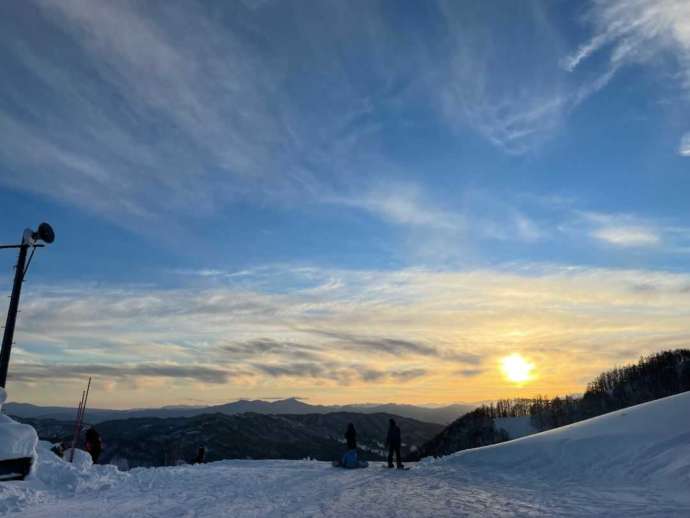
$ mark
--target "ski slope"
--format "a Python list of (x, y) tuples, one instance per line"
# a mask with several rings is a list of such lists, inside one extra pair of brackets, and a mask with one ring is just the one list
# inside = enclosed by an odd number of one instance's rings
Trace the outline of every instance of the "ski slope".
[(223, 516), (274, 517), (335, 516), (342, 517), (395, 516), (631, 516), (690, 517), (690, 393), (684, 393), (558, 429), (479, 449), (465, 451), (439, 460), (426, 459), (408, 471), (386, 470), (375, 465), (367, 469), (347, 471), (314, 461), (223, 461), (200, 466), (146, 469), (118, 472), (111, 466), (67, 465), (40, 447), (38, 467), (31, 481), (0, 484), (0, 514), (30, 517), (214, 517)]

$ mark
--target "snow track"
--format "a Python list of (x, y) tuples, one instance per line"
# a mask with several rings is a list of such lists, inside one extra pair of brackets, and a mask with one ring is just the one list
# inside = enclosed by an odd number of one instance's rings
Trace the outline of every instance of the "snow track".
[(0, 485), (0, 513), (11, 515), (20, 511), (24, 517), (221, 517), (300, 517), (313, 516), (362, 517), (457, 516), (561, 516), (690, 517), (690, 392), (563, 428), (498, 445), (467, 451), (437, 461), (427, 460), (408, 471), (384, 470), (375, 465), (367, 469), (349, 470), (333, 468), (328, 463), (305, 461), (225, 461), (199, 466), (132, 470), (123, 474), (107, 467), (73, 468), (50, 459), (41, 463), (36, 479), (28, 483), (15, 482)]
[(376, 467), (364, 470), (339, 470), (318, 462), (262, 461), (224, 461), (203, 466), (135, 470), (121, 483), (99, 489), (89, 489), (70, 495), (59, 492), (50, 494), (39, 490), (21, 501), (7, 502), (24, 516), (37, 517), (79, 516), (84, 517), (209, 517), (230, 516), (265, 517), (342, 516), (346, 517), (473, 516), (689, 516), (690, 502), (676, 500), (663, 491), (642, 491), (636, 486), (614, 486), (603, 489), (579, 484), (567, 484), (555, 487), (524, 478), (507, 484), (505, 480), (491, 480), (461, 469), (452, 473), (440, 466), (421, 467), (405, 472), (381, 470)]

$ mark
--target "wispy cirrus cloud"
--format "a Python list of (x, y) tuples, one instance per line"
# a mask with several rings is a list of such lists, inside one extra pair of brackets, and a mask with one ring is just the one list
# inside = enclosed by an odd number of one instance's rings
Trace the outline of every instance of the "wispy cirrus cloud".
[(219, 361), (226, 362), (228, 358), (231, 361), (241, 360), (266, 356), (277, 356), (304, 361), (311, 360), (311, 361), (318, 360), (320, 348), (315, 345), (311, 345), (294, 341), (284, 341), (267, 338), (256, 338), (248, 340), (227, 344), (220, 347), (223, 352)]
[(339, 331), (334, 331), (316, 330), (312, 329), (307, 332), (335, 340), (342, 346), (349, 349), (360, 350), (370, 353), (374, 353), (381, 352), (395, 356), (414, 354), (424, 356), (438, 356), (439, 352), (435, 347), (419, 342), (397, 338), (354, 335), (355, 334)]
[[(508, 153), (526, 153), (557, 132), (568, 112), (582, 95), (582, 88), (556, 65), (564, 45), (546, 10), (536, 5), (514, 27), (510, 24), (491, 35), (480, 28), (496, 19), (491, 8), (473, 9), (444, 1), (426, 6), (435, 31), (433, 40), (420, 28), (402, 36), (394, 22), (374, 3), (361, 4), (356, 18), (335, 1), (288, 8), (275, 3), (248, 8), (241, 4), (217, 10), (190, 4), (160, 5), (125, 2), (35, 0), (36, 10), (4, 6), (18, 21), (3, 28), (7, 66), (15, 72), (15, 80), (1, 84), (0, 125), (6, 140), (0, 154), (7, 168), (1, 182), (83, 208), (139, 231), (157, 220), (181, 220), (219, 213), (223, 207), (243, 199), (289, 206), (338, 198), (390, 222), (462, 233), (468, 224), (466, 215), (427, 198), (425, 194), (400, 182), (361, 188), (372, 171), (390, 171), (390, 177), (409, 176), (395, 168), (395, 157), (385, 150), (386, 121), (395, 118), (415, 122), (418, 112), (459, 137), (472, 130)], [(28, 37), (28, 19), (46, 34), (45, 40)], [(530, 35), (523, 48), (513, 46), (513, 31)], [(522, 219), (517, 222), (524, 235), (538, 235)], [(353, 64), (365, 74), (367, 89), (361, 88), (362, 77), (352, 74)], [(64, 53), (53, 52), (48, 41), (59, 41)], [(357, 40), (362, 52), (354, 55), (350, 42)]]
[(657, 218), (630, 213), (617, 213), (575, 209), (572, 205), (568, 205), (557, 216), (561, 220), (556, 224), (557, 232), (571, 240), (584, 243), (588, 240), (592, 240), (608, 247), (635, 250), (660, 256), (670, 256), (688, 253), (690, 240), (690, 229), (671, 218)]
[(480, 355), (469, 352), (443, 349), (420, 340), (416, 341), (404, 339), (370, 335), (358, 335), (342, 331), (310, 329), (306, 329), (302, 331), (318, 336), (321, 336), (335, 340), (335, 348), (353, 351), (361, 351), (370, 355), (381, 353), (395, 357), (417, 356), (444, 359), (456, 363), (479, 364), (483, 360)]
[[(497, 18), (490, 8), (469, 9), (465, 3), (441, 2), (441, 9), (447, 29), (451, 58), (442, 64), (447, 68), (440, 75), (444, 85), (440, 88), (441, 111), (451, 125), (457, 128), (468, 125), (497, 147), (510, 154), (524, 154), (539, 146), (558, 130), (569, 107), (570, 87), (565, 76), (559, 74), (556, 66), (559, 50), (563, 48), (562, 40), (542, 6), (533, 3), (528, 10), (523, 10), (519, 19), (506, 14), (506, 18), (515, 21), (490, 33), (483, 29), (490, 19), (497, 22)], [(520, 70), (520, 74), (506, 74), (506, 67)], [(524, 46), (515, 46), (516, 39), (525, 42)], [(509, 11), (519, 7), (506, 6)]]
[(690, 87), (690, 21), (690, 6), (683, 0), (662, 0), (654, 2), (648, 2), (644, 0), (619, 0), (617, 1), (594, 1), (589, 17), (595, 27), (595, 34), (575, 52), (563, 61), (567, 69), (574, 70), (593, 54), (598, 51), (609, 50), (609, 62), (612, 68), (633, 62), (648, 62), (660, 51), (670, 51), (677, 56), (682, 67), (685, 85)]
[[(272, 14), (236, 5), (232, 16), (217, 16), (203, 6), (97, 2), (36, 0), (37, 8), (29, 13), (8, 5), (5, 19), (16, 18), (19, 23), (5, 27), (6, 63), (15, 70), (15, 80), (3, 84), (0, 91), (8, 102), (0, 105), (0, 126), (6, 139), (0, 157), (9, 166), (2, 183), (73, 204), (139, 230), (143, 219), (150, 221), (174, 214), (177, 219), (217, 213), (222, 206), (240, 199), (271, 199), (277, 203), (316, 198), (338, 185), (338, 176), (347, 174), (353, 159), (365, 160), (373, 147), (360, 137), (371, 134), (373, 126), (367, 123), (367, 95), (358, 94), (342, 77), (345, 62), (335, 62), (321, 80), (334, 88), (325, 88), (319, 103), (294, 82), (303, 77), (286, 65), (295, 60), (316, 68), (323, 55), (302, 38), (289, 35), (301, 29), (324, 31), (311, 21), (318, 13), (301, 13), (299, 27), (284, 17), (285, 39), (277, 38), (260, 45), (246, 33), (270, 31)], [(324, 52), (336, 53), (344, 34), (325, 31)], [(20, 27), (29, 17), (46, 35), (46, 41), (30, 38)], [(59, 39), (65, 52), (53, 53), (44, 42)], [(28, 95), (23, 83), (30, 83), (35, 91)]]
[(352, 197), (335, 197), (328, 201), (350, 207), (362, 209), (379, 216), (385, 220), (396, 224), (456, 233), (463, 233), (466, 228), (466, 221), (462, 214), (450, 209), (445, 209), (430, 199), (420, 186), (411, 182), (404, 183), (392, 181), (374, 187), (370, 187), (364, 192)]
[(84, 376), (94, 376), (105, 379), (124, 380), (143, 378), (161, 378), (177, 380), (185, 380), (211, 384), (225, 384), (231, 379), (231, 372), (213, 366), (193, 365), (183, 365), (160, 363), (145, 363), (133, 365), (121, 364), (117, 365), (97, 364), (69, 364), (19, 363), (12, 371), (12, 380), (17, 382), (38, 383), (50, 380), (72, 381), (76, 378)]
[(657, 247), (662, 245), (663, 241), (660, 229), (649, 223), (634, 216), (622, 214), (610, 214), (591, 212), (584, 212), (580, 215), (593, 225), (591, 236), (596, 239), (615, 246), (626, 247)]
[(327, 365), (313, 362), (289, 362), (282, 364), (254, 364), (255, 368), (262, 373), (273, 378), (314, 379), (326, 379), (346, 386), (356, 382), (373, 383), (379, 384), (386, 382), (405, 383), (421, 377), (428, 373), (423, 368), (414, 368), (403, 370), (389, 370), (372, 368), (365, 364), (352, 364), (348, 365), (338, 362), (331, 363)]
[[(430, 252), (440, 257), (449, 253), (448, 242), (465, 243), (481, 240), (512, 241), (530, 243), (538, 241), (544, 237), (544, 229), (523, 210), (491, 192), (469, 189), (450, 204), (433, 197), (419, 183), (391, 181), (374, 186), (369, 186), (354, 196), (328, 198), (326, 202), (369, 212), (390, 223), (407, 228), (419, 249), (428, 248)], [(447, 248), (444, 253), (439, 247)]]
[[(690, 93), (690, 4), (684, 0), (662, 0), (651, 2), (644, 0), (621, 0), (609, 1), (595, 0), (587, 18), (594, 27), (594, 35), (574, 52), (564, 58), (562, 62), (564, 68), (572, 72), (585, 67), (586, 62), (593, 59), (594, 54), (603, 54), (608, 63), (608, 69), (596, 80), (603, 86), (624, 66), (635, 63), (656, 66), (660, 63), (659, 56), (664, 54), (672, 56), (678, 69), (672, 73), (666, 73), (665, 82), (678, 83), (687, 98)], [(678, 154), (685, 155), (685, 137), (682, 137)]]
[(678, 151), (678, 153), (682, 156), (690, 157), (690, 132), (689, 132), (682, 136)]
[(661, 239), (658, 234), (649, 228), (629, 226), (613, 227), (610, 226), (597, 229), (592, 235), (597, 239), (604, 241), (613, 245), (625, 247), (654, 247), (661, 244)]

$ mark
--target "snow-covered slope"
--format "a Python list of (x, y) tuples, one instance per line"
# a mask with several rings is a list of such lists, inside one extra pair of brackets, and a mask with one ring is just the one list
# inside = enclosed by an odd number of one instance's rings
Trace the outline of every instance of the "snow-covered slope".
[(225, 461), (199, 466), (132, 470), (124, 474), (108, 466), (74, 467), (57, 460), (43, 447), (39, 454), (39, 465), (33, 480), (28, 483), (16, 482), (0, 485), (0, 513), (22, 512), (24, 517), (197, 516), (296, 516), (336, 516), (340, 517), (395, 516), (630, 516), (690, 517), (690, 393), (684, 393), (573, 425), (493, 446), (463, 452), (438, 460), (426, 460), (408, 471), (387, 470), (376, 466), (360, 470), (341, 470), (320, 462), (302, 461)]
[(567, 426), (500, 444), (457, 453), (440, 461), (449, 468), (457, 466), (507, 473), (517, 473), (552, 480), (599, 480), (607, 482), (618, 480), (644, 484), (679, 485), (690, 487), (690, 391), (677, 395), (614, 412)]

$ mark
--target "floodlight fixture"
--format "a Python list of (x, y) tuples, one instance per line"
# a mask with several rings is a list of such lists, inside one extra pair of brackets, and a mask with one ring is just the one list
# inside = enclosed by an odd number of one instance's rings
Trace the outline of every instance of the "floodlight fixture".
[[(0, 248), (19, 248), (18, 260), (16, 266), (13, 287), (7, 317), (0, 354), (0, 387), (5, 387), (18, 309), (22, 283), (32, 259), (36, 248), (46, 246), (38, 241), (48, 244), (54, 242), (55, 234), (51, 226), (43, 221), (35, 232), (27, 227), (23, 233), (21, 243), (16, 245), (0, 245)], [(33, 249), (27, 261), (27, 253), (29, 248)]]

